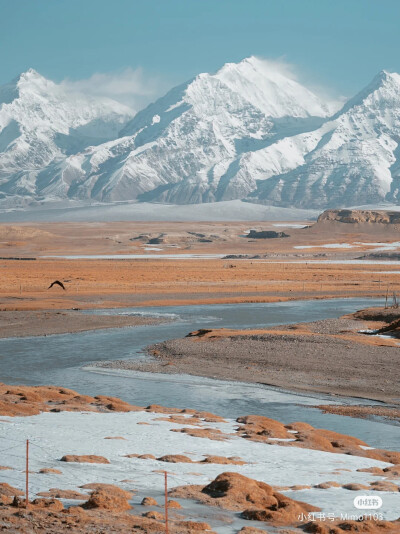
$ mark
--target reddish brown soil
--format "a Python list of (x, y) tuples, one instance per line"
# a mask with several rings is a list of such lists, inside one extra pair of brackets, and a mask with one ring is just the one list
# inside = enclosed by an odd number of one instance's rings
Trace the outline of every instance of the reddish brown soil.
[(154, 455), (150, 454), (141, 454), (141, 455), (134, 453), (130, 454), (125, 455), (125, 457), (130, 458), (137, 458), (145, 460), (149, 459), (154, 460), (156, 460), (156, 458)]
[(82, 507), (85, 509), (103, 509), (118, 512), (131, 509), (132, 507), (129, 503), (124, 491), (117, 487), (111, 488), (110, 487), (106, 489), (104, 488), (94, 490), (88, 500)]
[(87, 494), (82, 493), (72, 490), (60, 489), (51, 487), (49, 491), (41, 492), (37, 494), (41, 497), (60, 499), (83, 500), (87, 500), (88, 496)]
[[(301, 297), (318, 298), (323, 296), (384, 294), (388, 283), (397, 292), (400, 286), (398, 277), (389, 273), (376, 275), (373, 271), (394, 270), (383, 266), (300, 264), (284, 263), (299, 260), (351, 258), (358, 257), (367, 251), (368, 247), (360, 246), (354, 249), (330, 250), (319, 246), (328, 243), (345, 243), (377, 241), (397, 241), (397, 233), (393, 225), (375, 224), (344, 224), (326, 221), (307, 229), (286, 229), (291, 237), (282, 239), (248, 239), (244, 234), (251, 226), (260, 230), (274, 229), (273, 223), (134, 223), (56, 223), (0, 225), (0, 257), (36, 257), (36, 261), (1, 260), (2, 276), (0, 283), (0, 307), (7, 310), (43, 310), (143, 304), (147, 305), (184, 303), (266, 301)], [(145, 254), (144, 246), (149, 238), (161, 235), (163, 241), (161, 253), (191, 253), (247, 255), (250, 259), (229, 258), (224, 260), (128, 260), (122, 261), (45, 259), (40, 256), (63, 254)], [(64, 281), (67, 291), (57, 288), (48, 291), (47, 287), (56, 279)], [(207, 236), (210, 242), (201, 242), (195, 234), (200, 232)], [(317, 246), (309, 251), (294, 249), (299, 245)], [(283, 263), (265, 263), (265, 258)], [(256, 254), (263, 259), (252, 259)], [(181, 248), (168, 248), (174, 244)]]
[(184, 433), (194, 437), (199, 437), (218, 441), (222, 441), (230, 437), (226, 434), (225, 434), (219, 430), (214, 428), (200, 428), (202, 429), (194, 428), (183, 428), (179, 429), (170, 429), (174, 432)]
[[(91, 507), (84, 509), (78, 505), (65, 509), (60, 501), (52, 499), (36, 499), (29, 504), (29, 509), (25, 510), (22, 502), (16, 506), (8, 505), (0, 505), (0, 528), (10, 534), (58, 534), (67, 532), (71, 534), (119, 534), (127, 532), (134, 534), (159, 534), (165, 531), (164, 521), (130, 514), (128, 510), (122, 510), (118, 507), (123, 503), (101, 495), (92, 498)], [(207, 531), (209, 534), (213, 534), (211, 529), (207, 530), (207, 524), (176, 520), (170, 522), (170, 534), (190, 534)], [(117, 505), (118, 511), (112, 508)]]
[(0, 414), (10, 416), (26, 416), (39, 414), (40, 412), (75, 411), (93, 411), (102, 412), (125, 411), (136, 411), (144, 409), (129, 404), (116, 398), (103, 396), (92, 397), (85, 395), (80, 395), (75, 391), (65, 388), (53, 386), (9, 386), (0, 383)]
[(141, 503), (142, 506), (158, 506), (158, 503), (154, 498), (150, 497), (144, 497)]
[(174, 500), (168, 500), (168, 508), (178, 509), (182, 509), (182, 507), (179, 502), (178, 502)]
[[(286, 425), (274, 420), (261, 416), (247, 416), (236, 419), (241, 424), (236, 431), (241, 437), (255, 441), (268, 442), (269, 438), (287, 438), (294, 441), (277, 441), (269, 442), (284, 446), (291, 446), (303, 448), (312, 449), (335, 453), (352, 455), (371, 458), (382, 461), (395, 464), (400, 464), (400, 452), (394, 451), (388, 451), (381, 449), (363, 449), (369, 445), (358, 438), (334, 432), (329, 430), (317, 429), (306, 423), (299, 422)], [(290, 433), (289, 430), (296, 431), (296, 433)]]
[(356, 418), (367, 418), (372, 415), (374, 415), (388, 419), (400, 421), (400, 409), (398, 408), (375, 405), (368, 406), (362, 405), (319, 405), (314, 407), (326, 413), (331, 413), (344, 416), (348, 416)]
[(343, 488), (351, 491), (355, 491), (368, 490), (369, 488), (370, 487), (364, 484), (354, 483), (349, 483), (342, 486)]
[(0, 495), (6, 496), (8, 497), (21, 496), (25, 494), (22, 491), (15, 488), (11, 486), (7, 483), (2, 482), (1, 484), (0, 482)]
[(124, 490), (114, 485), (105, 483), (101, 483), (95, 482), (97, 483), (91, 483), (80, 486), (83, 489), (87, 489), (95, 491), (103, 490), (114, 494), (116, 493), (126, 499), (131, 499), (134, 493), (135, 492)]
[(385, 521), (366, 520), (364, 521), (344, 521), (326, 522), (314, 521), (309, 523), (304, 526), (304, 531), (313, 534), (331, 534), (356, 533), (373, 534), (377, 533), (392, 534), (397, 534), (400, 530), (400, 524), (399, 520), (391, 522)]
[(247, 463), (246, 462), (237, 457), (227, 457), (211, 455), (208, 455), (205, 459), (197, 463), (217, 464), (226, 465), (230, 464), (233, 465), (244, 465)]
[[(297, 527), (306, 532), (321, 534), (341, 534), (347, 532), (355, 532), (376, 533), (381, 532), (393, 534), (400, 532), (400, 520), (394, 522), (369, 520), (359, 521), (343, 521), (325, 522), (313, 521), (309, 523), (300, 523), (299, 519), (302, 515), (306, 516), (310, 512), (315, 512), (319, 509), (305, 503), (293, 500), (279, 493), (267, 484), (253, 480), (236, 473), (227, 472), (220, 475), (207, 486), (183, 486), (173, 489), (169, 494), (182, 498), (194, 499), (205, 504), (241, 512), (242, 517), (256, 521), (264, 522), (276, 526), (290, 526)], [(357, 489), (354, 484), (347, 489)], [(252, 533), (251, 527), (248, 532)], [(358, 489), (369, 489), (366, 487)]]
[(315, 488), (324, 489), (328, 489), (332, 487), (340, 487), (340, 484), (334, 481), (326, 481), (328, 482), (321, 483), (314, 486)]
[(190, 458), (184, 455), (176, 454), (178, 455), (166, 455), (159, 458), (156, 459), (163, 462), (176, 463), (194, 463)]
[(40, 475), (41, 474), (62, 474), (62, 471), (59, 470), (54, 468), (43, 468), (39, 470)]
[(377, 491), (399, 492), (400, 490), (399, 486), (397, 484), (390, 482), (386, 480), (387, 481), (379, 481), (371, 482), (370, 487), (370, 489)]
[(231, 510), (240, 511), (244, 517), (268, 522), (278, 525), (286, 525), (295, 524), (299, 515), (319, 510), (318, 508), (299, 501), (295, 501), (277, 492), (270, 486), (264, 483), (253, 480), (237, 473), (226, 472), (219, 475), (215, 480), (205, 487), (199, 486), (183, 486), (172, 490), (170, 494), (175, 497), (195, 499), (205, 504)]
[(67, 462), (88, 463), (105, 464), (109, 464), (110, 462), (108, 459), (102, 456), (92, 455), (66, 455), (62, 457), (60, 461)]

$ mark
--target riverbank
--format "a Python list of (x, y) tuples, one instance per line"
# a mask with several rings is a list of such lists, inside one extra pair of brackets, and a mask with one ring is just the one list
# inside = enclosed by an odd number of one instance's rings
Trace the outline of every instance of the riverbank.
[(400, 367), (397, 363), (398, 340), (366, 335), (357, 331), (368, 328), (368, 323), (348, 316), (338, 319), (329, 319), (294, 325), (286, 325), (267, 329), (249, 330), (205, 329), (193, 332), (184, 338), (165, 341), (149, 347), (148, 352), (151, 358), (145, 361), (123, 360), (97, 363), (97, 367), (157, 373), (184, 374), (277, 386), (286, 390), (327, 394), (368, 399), (396, 405), (400, 404), (398, 385), (400, 378)]
[(131, 315), (93, 315), (81, 313), (78, 309), (74, 311), (68, 310), (57, 311), (51, 310), (45, 310), (41, 311), (4, 311), (0, 312), (0, 338), (20, 337), (43, 336), (56, 334), (84, 332), (85, 331), (134, 326), (154, 325), (167, 320), (165, 318), (162, 320), (155, 317), (147, 317)]

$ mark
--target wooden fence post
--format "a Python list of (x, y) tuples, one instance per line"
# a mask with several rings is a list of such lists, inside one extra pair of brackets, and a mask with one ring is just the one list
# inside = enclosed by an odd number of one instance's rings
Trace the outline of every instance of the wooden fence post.
[(28, 508), (29, 502), (29, 439), (27, 439), (26, 442), (26, 483), (25, 502), (25, 507)]
[(166, 534), (170, 533), (169, 532), (168, 523), (168, 490), (167, 475), (167, 471), (164, 472), (165, 486), (165, 520)]

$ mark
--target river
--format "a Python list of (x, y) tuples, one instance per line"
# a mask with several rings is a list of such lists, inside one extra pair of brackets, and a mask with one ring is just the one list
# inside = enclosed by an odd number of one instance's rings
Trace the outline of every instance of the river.
[(233, 382), (181, 375), (163, 375), (102, 369), (90, 366), (93, 362), (104, 360), (144, 358), (143, 350), (147, 345), (168, 339), (181, 337), (193, 330), (206, 327), (250, 328), (317, 320), (336, 317), (373, 305), (380, 305), (382, 301), (350, 298), (346, 299), (295, 301), (276, 303), (262, 303), (134, 308), (91, 311), (87, 313), (133, 314), (150, 315), (168, 319), (170, 322), (157, 325), (99, 330), (80, 333), (24, 338), (9, 338), (0, 340), (0, 379), (6, 384), (52, 384), (75, 389), (82, 394), (94, 395), (99, 394), (116, 396), (133, 404), (146, 405), (155, 403), (167, 406), (207, 410), (226, 417), (235, 417), (248, 414), (261, 414), (284, 422), (305, 421), (317, 427), (321, 427), (358, 437), (372, 446), (400, 450), (400, 427), (393, 422), (357, 419), (329, 414), (324, 414), (311, 406), (323, 403), (336, 402), (353, 404), (367, 402), (356, 399), (346, 399), (323, 395), (299, 394), (261, 385)]

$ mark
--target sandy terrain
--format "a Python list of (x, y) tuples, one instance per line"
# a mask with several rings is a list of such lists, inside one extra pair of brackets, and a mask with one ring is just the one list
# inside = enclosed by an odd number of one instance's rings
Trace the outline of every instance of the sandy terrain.
[[(399, 405), (400, 366), (396, 364), (398, 350), (398, 340), (360, 334), (356, 331), (368, 328), (368, 322), (345, 318), (340, 318), (260, 330), (233, 330), (221, 329), (201, 330), (191, 333), (187, 338), (164, 341), (149, 348), (149, 353), (154, 356), (149, 362), (138, 362), (129, 360), (98, 363), (102, 367), (118, 368), (163, 373), (182, 373), (233, 380), (261, 383), (299, 391), (309, 391), (377, 400)], [(374, 326), (381, 323), (373, 322)]]
[[(356, 265), (338, 265), (268, 263), (246, 260), (126, 260), (122, 261), (108, 260), (42, 260), (29, 262), (21, 261), (0, 261), (0, 310), (13, 310), (57, 309), (188, 304), (202, 303), (273, 302), (278, 300), (356, 296), (384, 296), (389, 283), (391, 290), (400, 290), (400, 276), (392, 273), (384, 274), (386, 266)], [(66, 292), (57, 286), (47, 289), (53, 280), (61, 280), (66, 288)]]
[[(352, 260), (374, 252), (383, 243), (389, 255), (395, 253), (398, 231), (396, 224), (346, 224), (335, 221), (322, 221), (315, 224), (299, 221), (298, 226), (311, 225), (307, 228), (292, 227), (293, 223), (260, 222), (248, 223), (133, 222), (91, 223), (48, 223), (0, 225), (0, 310), (64, 310), (74, 308), (88, 308), (209, 303), (271, 302), (279, 300), (352, 296), (383, 296), (400, 290), (400, 266), (386, 265), (384, 260), (379, 264), (331, 264), (326, 262)], [(72, 259), (50, 258), (46, 256), (81, 255), (147, 255), (149, 259), (126, 259), (118, 261), (109, 259)], [(260, 232), (283, 232), (290, 237), (264, 239), (247, 237), (250, 229)], [(197, 254), (197, 259), (169, 259), (170, 254)], [(48, 288), (54, 280), (63, 281), (66, 291), (58, 287)], [(221, 259), (212, 255), (228, 256)]]
[(358, 418), (367, 418), (372, 415), (382, 417), (388, 419), (400, 421), (400, 409), (396, 408), (383, 406), (347, 405), (320, 405), (315, 407), (323, 411), (325, 413), (330, 413)]
[(145, 325), (156, 324), (161, 321), (157, 318), (134, 316), (90, 315), (81, 313), (80, 311), (69, 311), (39, 310), (37, 311), (2, 311), (0, 314), (0, 338), (11, 337), (21, 337), (60, 334), (64, 333), (131, 326), (140, 326)]

